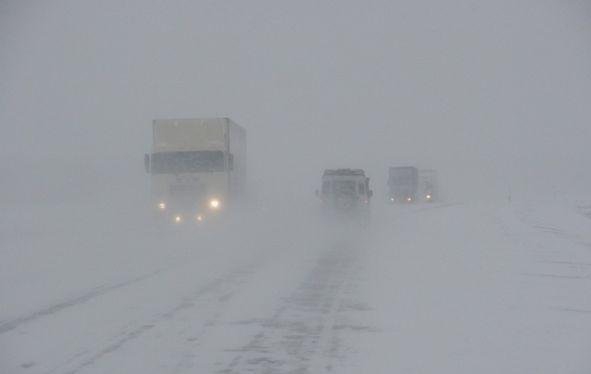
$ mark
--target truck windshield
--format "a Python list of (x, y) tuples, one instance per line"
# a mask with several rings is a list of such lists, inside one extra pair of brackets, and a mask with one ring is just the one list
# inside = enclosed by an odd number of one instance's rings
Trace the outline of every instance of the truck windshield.
[(408, 178), (398, 178), (394, 179), (391, 179), (389, 184), (392, 185), (400, 186), (400, 185), (404, 186), (405, 185), (412, 185), (413, 182), (412, 179)]
[(183, 151), (181, 152), (164, 152), (152, 154), (151, 161), (151, 171), (153, 174), (174, 173), (188, 173), (205, 172), (224, 171), (224, 151)]
[(390, 172), (389, 183), (391, 185), (404, 185), (411, 184), (413, 183), (414, 175), (412, 169), (397, 169), (399, 170), (392, 171)]

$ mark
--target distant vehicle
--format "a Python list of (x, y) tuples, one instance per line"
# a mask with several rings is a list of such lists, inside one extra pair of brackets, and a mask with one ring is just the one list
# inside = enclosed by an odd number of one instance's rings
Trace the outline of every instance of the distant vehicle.
[(350, 212), (355, 214), (368, 215), (370, 200), (373, 195), (373, 191), (369, 188), (369, 179), (362, 169), (328, 169), (324, 171), (321, 180), (321, 190), (316, 192), (324, 204), (326, 208), (334, 212), (343, 213)]
[(241, 198), (244, 192), (246, 179), (246, 131), (228, 118), (198, 118), (196, 119), (162, 119), (153, 121), (153, 143), (151, 153), (145, 155), (145, 169), (151, 176), (151, 190), (153, 206), (160, 216), (171, 222), (178, 224), (188, 221), (200, 222), (217, 215)]
[(419, 173), (419, 183), (420, 187), (421, 199), (426, 202), (434, 202), (438, 200), (438, 187), (437, 172), (432, 169), (422, 169)]
[(418, 176), (418, 171), (417, 167), (407, 166), (401, 167), (389, 167), (388, 183), (388, 200), (392, 203), (414, 203), (417, 199), (419, 179)]

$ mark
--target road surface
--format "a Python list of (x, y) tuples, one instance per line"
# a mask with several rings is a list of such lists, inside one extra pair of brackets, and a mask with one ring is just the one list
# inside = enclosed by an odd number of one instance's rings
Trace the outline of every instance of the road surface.
[(504, 204), (441, 204), (374, 208), (371, 227), (363, 229), (348, 224), (332, 225), (298, 212), (297, 219), (267, 219), (264, 211), (250, 222), (233, 222), (232, 235), (216, 226), (207, 230), (149, 230), (136, 225), (122, 229), (120, 225), (92, 226), (82, 222), (75, 226), (36, 222), (4, 224), (0, 281), (0, 373), (23, 373), (363, 373), (590, 373), (591, 365), (591, 220), (571, 204), (552, 202)]

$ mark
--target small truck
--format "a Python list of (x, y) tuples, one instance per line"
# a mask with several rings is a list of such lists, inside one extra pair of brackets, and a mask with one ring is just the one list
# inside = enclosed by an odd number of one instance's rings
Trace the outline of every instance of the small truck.
[(387, 198), (390, 203), (413, 203), (417, 201), (419, 189), (419, 181), (418, 168), (411, 166), (403, 166), (399, 167), (390, 167), (388, 173), (388, 194)]

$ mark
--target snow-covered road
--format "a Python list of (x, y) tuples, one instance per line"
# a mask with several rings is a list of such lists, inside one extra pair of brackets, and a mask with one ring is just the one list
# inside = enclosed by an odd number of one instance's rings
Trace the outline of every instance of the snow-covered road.
[(140, 224), (96, 227), (82, 222), (73, 230), (67, 225), (43, 222), (4, 223), (0, 275), (0, 373), (454, 373), (591, 373), (591, 220), (571, 204), (551, 202), (504, 204), (442, 204), (375, 208), (370, 229), (324, 225), (300, 212), (286, 220), (266, 218), (262, 211), (250, 222), (232, 223), (232, 235), (218, 227), (210, 230), (144, 230)]

